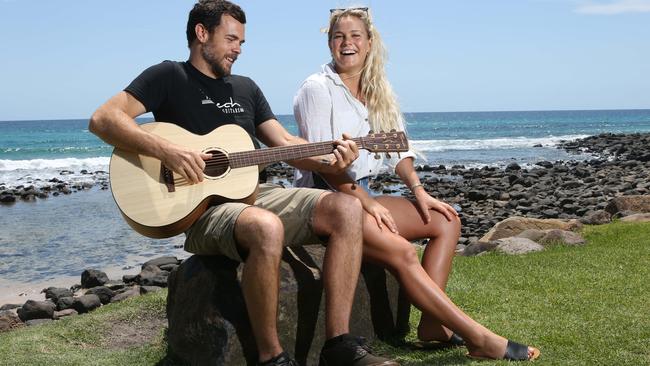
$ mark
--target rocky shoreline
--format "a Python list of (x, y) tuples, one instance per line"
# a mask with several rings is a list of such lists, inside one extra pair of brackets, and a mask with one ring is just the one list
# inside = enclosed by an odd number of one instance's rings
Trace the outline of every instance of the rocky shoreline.
[[(590, 153), (593, 158), (589, 160), (574, 161), (538, 162), (532, 167), (521, 167), (516, 162), (503, 167), (466, 168), (462, 166), (442, 166), (421, 165), (417, 167), (423, 184), (431, 195), (452, 204), (460, 211), (463, 225), (460, 244), (468, 244), (479, 238), (498, 222), (512, 216), (523, 216), (534, 218), (580, 219), (586, 223), (591, 223), (598, 211), (602, 210), (611, 198), (624, 195), (641, 195), (650, 193), (650, 133), (622, 134), (607, 133), (576, 140), (563, 142), (557, 147), (576, 154)], [(74, 172), (61, 171), (61, 178), (54, 178), (47, 181), (26, 181), (22, 186), (10, 187), (0, 182), (0, 204), (11, 204), (67, 194), (97, 187), (104, 190), (109, 188), (108, 173), (104, 171), (80, 171), (90, 179), (83, 181), (66, 181), (65, 176)], [(413, 197), (395, 174), (379, 174), (370, 186), (376, 193)], [(293, 169), (285, 164), (275, 164), (267, 168), (269, 180), (290, 186), (293, 178)]]
[[(609, 200), (615, 197), (627, 195), (645, 195), (650, 193), (650, 133), (640, 134), (603, 134), (573, 141), (562, 142), (558, 147), (576, 154), (590, 153), (594, 159), (578, 161), (537, 162), (533, 168), (524, 168), (513, 162), (505, 167), (466, 168), (462, 166), (439, 166), (421, 165), (416, 168), (426, 190), (433, 196), (460, 208), (462, 223), (461, 245), (466, 245), (476, 241), (498, 222), (513, 216), (522, 216), (533, 218), (579, 219), (585, 224), (597, 224)], [(411, 193), (394, 174), (380, 174), (370, 186), (377, 193), (401, 195), (412, 198)], [(289, 167), (275, 165), (269, 175), (291, 182), (294, 171)]]
[[(53, 196), (67, 195), (75, 192), (88, 190), (94, 187), (98, 187), (102, 190), (109, 190), (109, 176), (108, 172), (102, 170), (91, 172), (87, 170), (80, 170), (79, 175), (72, 179), (65, 178), (76, 173), (68, 170), (63, 170), (59, 172), (59, 177), (55, 177), (48, 180), (26, 178), (21, 185), (11, 186), (7, 183), (0, 182), (0, 204), (10, 205), (19, 202), (33, 202), (37, 199), (44, 199)], [(83, 179), (78, 178), (83, 177)]]
[(182, 262), (178, 258), (170, 256), (154, 258), (142, 264), (140, 273), (136, 275), (124, 275), (121, 280), (111, 280), (105, 272), (93, 269), (87, 269), (82, 272), (79, 284), (75, 284), (69, 288), (61, 287), (49, 287), (42, 290), (45, 301), (29, 300), (22, 304), (0, 304), (0, 332), (10, 330), (24, 326), (32, 326), (50, 322), (71, 316), (87, 313), (107, 304), (119, 302), (130, 298), (157, 291), (167, 287), (169, 274)]

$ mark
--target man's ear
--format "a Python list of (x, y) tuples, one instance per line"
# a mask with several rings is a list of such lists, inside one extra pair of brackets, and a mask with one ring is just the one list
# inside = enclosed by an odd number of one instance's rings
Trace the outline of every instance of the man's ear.
[(197, 39), (200, 43), (202, 43), (206, 42), (209, 37), (209, 33), (203, 24), (199, 23), (198, 22), (195, 26), (195, 32)]

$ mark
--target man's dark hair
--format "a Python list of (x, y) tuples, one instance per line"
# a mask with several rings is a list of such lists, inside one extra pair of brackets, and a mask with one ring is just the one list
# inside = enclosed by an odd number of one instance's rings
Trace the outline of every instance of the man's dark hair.
[(195, 26), (198, 24), (203, 24), (210, 34), (219, 25), (223, 14), (226, 14), (231, 16), (242, 24), (246, 24), (246, 17), (244, 11), (237, 5), (225, 0), (201, 0), (195, 4), (189, 15), (186, 32), (186, 34), (189, 48), (196, 37)]

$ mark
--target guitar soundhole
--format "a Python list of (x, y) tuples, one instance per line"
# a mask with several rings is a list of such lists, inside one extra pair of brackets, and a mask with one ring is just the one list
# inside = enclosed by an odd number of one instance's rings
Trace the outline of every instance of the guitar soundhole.
[(206, 166), (204, 170), (204, 173), (207, 178), (215, 179), (220, 177), (227, 173), (230, 169), (229, 162), (227, 155), (221, 151), (217, 150), (209, 150), (204, 153), (213, 155), (211, 159), (206, 160)]

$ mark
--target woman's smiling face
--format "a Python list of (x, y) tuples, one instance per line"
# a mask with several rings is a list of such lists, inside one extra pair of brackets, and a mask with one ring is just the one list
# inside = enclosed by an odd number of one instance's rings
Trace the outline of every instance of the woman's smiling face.
[(368, 33), (362, 20), (355, 16), (344, 16), (338, 20), (331, 31), (329, 45), (336, 68), (337, 72), (346, 74), (357, 73), (363, 68), (365, 60), (369, 52), (371, 43)]

